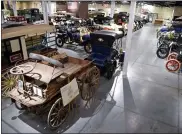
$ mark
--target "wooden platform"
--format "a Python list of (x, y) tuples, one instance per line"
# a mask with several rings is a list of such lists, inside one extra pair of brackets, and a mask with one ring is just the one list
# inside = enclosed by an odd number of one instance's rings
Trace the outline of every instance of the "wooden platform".
[(38, 35), (45, 34), (47, 30), (47, 32), (53, 32), (55, 30), (54, 26), (51, 26), (47, 24), (42, 24), (38, 25), (30, 25), (17, 27), (2, 29), (2, 40), (5, 39), (7, 39), (20, 36), (33, 36), (37, 34)]
[(21, 103), (27, 106), (28, 107), (35, 106), (41, 104), (43, 104), (46, 100), (47, 99), (37, 97), (35, 96), (31, 96), (32, 99), (28, 98), (26, 98), (22, 95), (24, 94), (20, 94), (19, 95), (18, 90), (19, 89), (15, 88), (9, 92), (9, 96), (14, 99), (20, 103)]
[[(70, 75), (74, 73), (76, 71), (81, 69), (82, 67), (82, 66), (78, 64), (70, 63), (69, 62), (65, 64), (64, 63), (64, 68), (58, 67), (55, 68), (55, 69), (52, 67), (44, 64), (31, 62), (28, 62), (23, 64), (24, 65), (31, 65), (36, 67), (29, 73), (25, 74), (25, 75), (41, 81), (47, 83), (48, 83), (53, 79), (64, 73)], [(33, 74), (35, 75), (32, 75)]]

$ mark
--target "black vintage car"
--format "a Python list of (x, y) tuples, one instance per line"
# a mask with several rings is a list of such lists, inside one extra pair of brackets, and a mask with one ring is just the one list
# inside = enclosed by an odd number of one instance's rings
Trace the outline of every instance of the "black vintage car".
[(106, 74), (107, 79), (111, 79), (115, 70), (117, 66), (118, 60), (116, 59), (119, 59), (119, 62), (121, 66), (124, 61), (124, 56), (125, 52), (122, 51), (122, 44), (120, 38), (121, 40), (123, 36), (123, 32), (117, 31), (101, 30), (90, 34), (90, 44), (91, 42), (92, 51), (90, 55), (88, 56), (87, 60), (91, 60), (100, 70), (102, 74)]

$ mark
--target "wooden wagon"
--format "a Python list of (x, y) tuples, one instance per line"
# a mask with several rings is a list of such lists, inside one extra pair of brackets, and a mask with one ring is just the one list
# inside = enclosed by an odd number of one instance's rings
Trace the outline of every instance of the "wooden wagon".
[(83, 60), (68, 56), (64, 53), (60, 54), (55, 51), (50, 53), (45, 56), (37, 54), (30, 54), (30, 60), (24, 63), (17, 66), (13, 67), (10, 71), (12, 75), (17, 76), (17, 85), (9, 92), (9, 96), (11, 97), (13, 102), (15, 102), (15, 106), (19, 109), (24, 109), (32, 111), (38, 114), (45, 110), (49, 109), (48, 117), (47, 118), (47, 122), (48, 126), (52, 129), (58, 128), (66, 119), (69, 113), (70, 107), (76, 97), (80, 94), (83, 100), (88, 100), (92, 98), (99, 84), (100, 73), (98, 68), (93, 65), (91, 61)]

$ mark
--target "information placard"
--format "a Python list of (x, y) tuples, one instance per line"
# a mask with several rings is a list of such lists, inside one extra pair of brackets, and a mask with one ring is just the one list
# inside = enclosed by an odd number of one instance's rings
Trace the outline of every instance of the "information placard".
[(64, 107), (65, 106), (71, 102), (74, 98), (77, 98), (75, 97), (79, 95), (78, 83), (77, 85), (76, 77), (75, 79), (74, 79), (69, 83), (60, 89), (62, 97), (63, 103)]

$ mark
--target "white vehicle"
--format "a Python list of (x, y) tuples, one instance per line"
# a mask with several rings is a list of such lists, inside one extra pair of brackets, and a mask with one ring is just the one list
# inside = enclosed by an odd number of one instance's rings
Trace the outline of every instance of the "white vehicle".
[(127, 24), (123, 25), (119, 25), (115, 24), (113, 18), (112, 20), (108, 20), (107, 22), (102, 25), (103, 24), (95, 24), (97, 25), (105, 30), (110, 30), (119, 31), (123, 31), (125, 36), (127, 33)]

